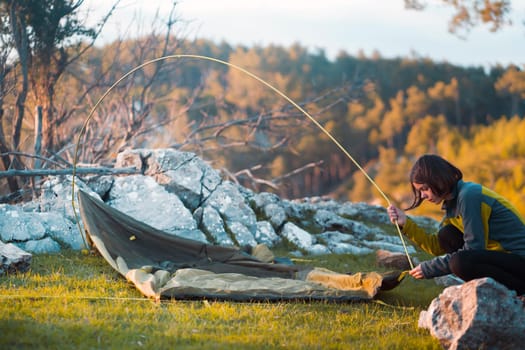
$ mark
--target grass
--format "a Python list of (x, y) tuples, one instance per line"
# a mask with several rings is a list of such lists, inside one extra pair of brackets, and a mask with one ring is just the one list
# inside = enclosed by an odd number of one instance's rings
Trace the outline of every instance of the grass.
[[(442, 349), (438, 341), (430, 336), (429, 331), (417, 328), (418, 316), (443, 289), (431, 281), (417, 281), (408, 277), (394, 290), (379, 293), (377, 299), (389, 305), (373, 302), (345, 303), (313, 302), (273, 302), (243, 303), (205, 300), (191, 301), (170, 300), (156, 303), (145, 298), (98, 255), (83, 255), (78, 252), (65, 252), (55, 255), (34, 255), (30, 272), (0, 276), (0, 349), (7, 349), (404, 349)], [(380, 270), (374, 266), (374, 256), (359, 257), (347, 255), (318, 256), (305, 263), (342, 272)]]

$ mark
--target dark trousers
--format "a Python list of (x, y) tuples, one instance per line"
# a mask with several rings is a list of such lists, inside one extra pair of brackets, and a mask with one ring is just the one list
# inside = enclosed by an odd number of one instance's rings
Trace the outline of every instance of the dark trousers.
[(449, 263), (449, 267), (454, 274), (465, 281), (468, 281), (479, 278), (490, 277), (512, 290), (516, 291), (518, 295), (525, 294), (525, 258), (515, 254), (507, 253), (498, 251), (482, 250), (458, 250), (464, 246), (463, 234), (460, 230), (450, 224), (439, 230), (438, 237), (440, 244), (448, 253), (452, 253)]

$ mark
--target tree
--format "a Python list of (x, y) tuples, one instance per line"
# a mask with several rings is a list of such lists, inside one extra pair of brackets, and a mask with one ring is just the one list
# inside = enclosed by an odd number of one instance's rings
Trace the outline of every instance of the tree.
[(344, 199), (356, 202), (362, 201), (365, 202), (371, 201), (374, 197), (375, 193), (372, 193), (373, 189), (368, 179), (364, 175), (361, 171), (355, 171), (352, 176), (353, 185), (351, 189), (348, 193), (348, 197)]
[(405, 152), (416, 157), (426, 153), (439, 153), (437, 148), (439, 140), (447, 134), (447, 125), (446, 120), (443, 115), (437, 117), (429, 116), (419, 119), (411, 129), (408, 135), (405, 147)]
[[(11, 168), (12, 160), (9, 154), (10, 150), (9, 143), (4, 132), (4, 117), (5, 115), (4, 104), (6, 96), (12, 89), (13, 82), (11, 78), (11, 73), (14, 68), (13, 64), (9, 60), (13, 47), (12, 42), (13, 38), (9, 34), (9, 27), (7, 22), (0, 18), (0, 151), (2, 163), (5, 169)], [(18, 184), (15, 178), (9, 177), (8, 180), (9, 191), (14, 192), (18, 190)]]
[[(505, 25), (510, 24), (509, 15), (511, 11), (511, 0), (442, 0), (443, 3), (454, 8), (456, 12), (449, 22), (449, 31), (456, 34), (461, 35), (460, 31), (467, 33), (474, 27), (480, 24), (485, 24), (490, 25), (490, 30), (495, 31), (499, 30)], [(421, 10), (427, 8), (427, 1), (423, 0), (405, 0), (405, 7), (410, 9)]]
[[(409, 164), (406, 158), (399, 156), (395, 148), (389, 148), (379, 147), (379, 154), (377, 168), (376, 166), (377, 172), (374, 179), (378, 186), (387, 196), (389, 198), (399, 203), (401, 203), (406, 200), (407, 192), (407, 184)], [(376, 194), (376, 198), (380, 198), (379, 194)]]
[[(18, 84), (16, 101), (15, 106), (16, 110), (14, 119), (12, 135), (12, 145), (10, 149), (14, 150), (18, 150), (20, 141), (20, 136), (25, 110), (25, 102), (27, 97), (29, 81), (28, 70), (30, 60), (29, 55), (29, 40), (27, 30), (26, 15), (18, 15), (23, 5), (14, 1), (6, 1), (4, 0), (0, 2), (0, 9), (3, 21), (8, 29), (5, 35), (10, 36), (9, 44), (13, 45), (18, 54), (19, 59), (18, 63), (22, 81)], [(4, 165), (6, 169), (12, 166), (18, 167), (16, 156), (13, 160), (9, 159), (4, 159)], [(4, 131), (2, 135), (6, 134)], [(9, 148), (6, 144), (8, 150)]]
[[(1, 125), (12, 125), (10, 146), (8, 145), (6, 132), (2, 129), (0, 142), (4, 150), (3, 154), (21, 150), (22, 126), (26, 119), (26, 110), (42, 110), (42, 148), (51, 156), (55, 155), (60, 126), (66, 122), (65, 117), (71, 115), (67, 113), (59, 115), (56, 108), (56, 88), (59, 80), (67, 68), (92, 46), (105, 22), (110, 16), (118, 1), (100, 23), (94, 27), (88, 27), (83, 24), (78, 12), (83, 0), (0, 0), (0, 11), (2, 36), (10, 39), (8, 43), (16, 52), (12, 69), (16, 66), (16, 82), (16, 110), (11, 122)], [(21, 167), (21, 163), (16, 156), (11, 160), (3, 156), (3, 164), (6, 169), (13, 167)], [(12, 179), (9, 186), (12, 192), (18, 185), (13, 186)]]
[(406, 116), (404, 113), (404, 108), (405, 100), (404, 95), (402, 91), (397, 94), (396, 98), (392, 98), (390, 101), (390, 109), (385, 114), (380, 126), (380, 136), (382, 140), (386, 141), (389, 148), (393, 148), (395, 145), (394, 141), (396, 137), (400, 135), (404, 128), (406, 123)]
[[(225, 98), (230, 101), (234, 101), (237, 106), (243, 109), (247, 109), (249, 107), (264, 105), (263, 102), (268, 95), (266, 90), (261, 88), (260, 83), (250, 78), (247, 79), (245, 74), (235, 69), (230, 69), (228, 75), (228, 92)], [(263, 73), (261, 65), (262, 63), (262, 57), (258, 52), (257, 48), (246, 50), (242, 48), (237, 48), (237, 50), (230, 55), (229, 62), (238, 66), (242, 67), (259, 76)]]
[(502, 95), (511, 96), (511, 103), (510, 116), (519, 115), (520, 111), (520, 102), (523, 102), (525, 99), (525, 72), (512, 65), (505, 72), (500, 78), (496, 81), (495, 86), (496, 91)]
[(408, 123), (412, 126), (419, 119), (424, 117), (428, 110), (429, 102), (427, 95), (416, 86), (411, 86), (407, 89), (406, 93), (405, 112)]
[(458, 82), (456, 78), (452, 78), (449, 85), (444, 82), (440, 81), (436, 82), (433, 86), (428, 88), (427, 93), (430, 98), (438, 105), (438, 113), (444, 115), (449, 110), (448, 105), (452, 102), (454, 106), (453, 110), (456, 117), (455, 122), (456, 126), (460, 127), (462, 123), (461, 113), (459, 106), (459, 93)]

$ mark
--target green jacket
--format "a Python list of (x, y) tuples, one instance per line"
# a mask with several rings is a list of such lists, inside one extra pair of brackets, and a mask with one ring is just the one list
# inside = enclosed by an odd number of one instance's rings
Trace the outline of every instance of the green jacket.
[[(451, 224), (464, 233), (464, 242), (463, 250), (492, 250), (509, 252), (525, 257), (525, 219), (510, 202), (498, 194), (478, 184), (459, 180), (453, 192), (453, 198), (444, 202), (443, 207), (445, 214), (440, 226)], [(451, 273), (448, 263), (451, 254), (446, 254), (439, 244), (437, 234), (428, 234), (408, 217), (407, 221), (403, 227), (402, 232), (425, 251), (438, 257), (421, 264), (422, 270), (426, 278), (431, 278)]]

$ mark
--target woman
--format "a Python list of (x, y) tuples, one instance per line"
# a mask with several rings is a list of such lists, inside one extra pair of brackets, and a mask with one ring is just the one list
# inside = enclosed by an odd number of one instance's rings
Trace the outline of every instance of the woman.
[(410, 181), (414, 197), (413, 203), (407, 210), (417, 208), (425, 199), (437, 205), (441, 204), (444, 211), (444, 217), (437, 234), (429, 235), (405, 214), (404, 211), (392, 205), (387, 210), (391, 221), (398, 223), (403, 233), (427, 252), (437, 257), (418, 265), (409, 272), (416, 279), (436, 277), (452, 273), (466, 281), (486, 277), (490, 277), (521, 295), (525, 293), (525, 219), (505, 198), (479, 184), (463, 181), (463, 174), (459, 169), (444, 159), (436, 155), (424, 155), (417, 160), (410, 173)]

